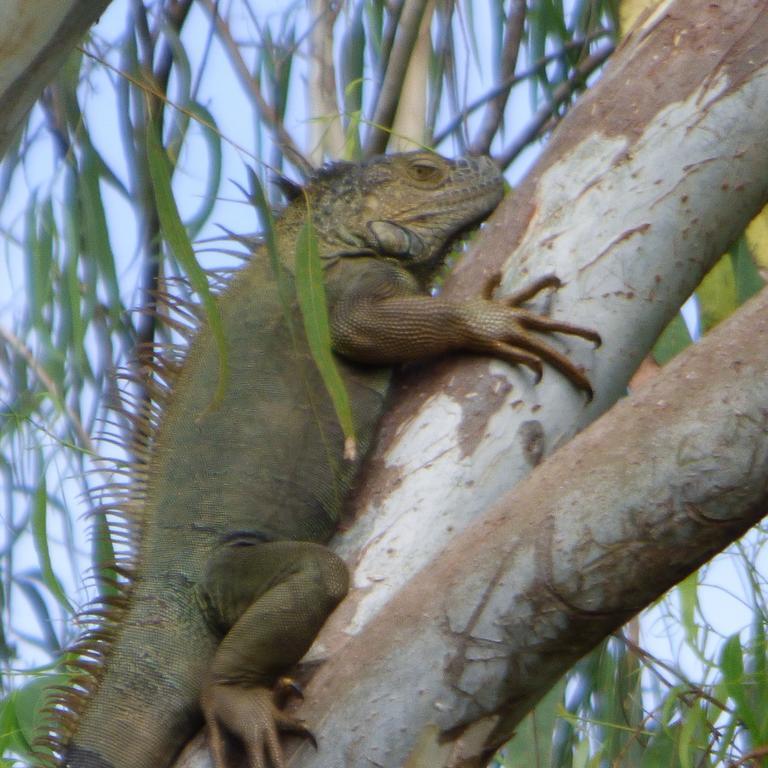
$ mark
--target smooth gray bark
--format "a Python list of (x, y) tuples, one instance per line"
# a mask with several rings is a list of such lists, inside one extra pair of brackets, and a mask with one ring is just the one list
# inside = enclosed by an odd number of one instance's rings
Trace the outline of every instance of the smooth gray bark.
[(25, 116), (46, 85), (56, 74), (64, 60), (81, 40), (109, 3), (109, 0), (3, 0), (0, 4), (0, 159), (4, 154)]

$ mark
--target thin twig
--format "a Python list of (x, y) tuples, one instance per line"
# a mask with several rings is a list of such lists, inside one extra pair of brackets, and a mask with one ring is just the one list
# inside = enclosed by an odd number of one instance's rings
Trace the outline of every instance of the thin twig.
[(539, 108), (522, 134), (495, 159), (502, 169), (506, 168), (520, 153), (523, 149), (541, 133), (559, 106), (570, 97), (585, 80), (606, 61), (613, 52), (615, 46), (611, 44), (585, 58), (577, 67), (569, 79), (559, 84), (553, 91), (551, 100)]
[(582, 39), (566, 43), (561, 49), (538, 60), (529, 68), (518, 74), (513, 74), (505, 81), (496, 86), (461, 110), (454, 118), (435, 135), (432, 146), (437, 146), (459, 127), (470, 115), (490, 101), (494, 99), (505, 90), (510, 89), (517, 84), (537, 74), (548, 64), (552, 61), (563, 57), (566, 51), (583, 46), (600, 38), (608, 36), (610, 32), (602, 30)]
[[(160, 224), (153, 196), (149, 190), (145, 190), (146, 195), (141, 198), (145, 201), (144, 249), (147, 255), (142, 282), (143, 305), (152, 311), (142, 313), (137, 330), (136, 351), (140, 366), (150, 364), (152, 355), (150, 351), (156, 335), (157, 321), (157, 309), (156, 292), (159, 286), (161, 257), (162, 253), (161, 249)], [(150, 105), (148, 116), (150, 123), (154, 121), (156, 130), (163, 136), (164, 109), (167, 99), (167, 90), (172, 68), (175, 58), (172, 45), (166, 41), (152, 77), (155, 88), (147, 97)], [(169, 3), (165, 16), (165, 21), (178, 36), (192, 6), (192, 0), (179, 0)], [(145, 71), (149, 71), (154, 51), (148, 47), (144, 64)], [(146, 161), (144, 152), (140, 151), (140, 156)], [(154, 35), (147, 38), (155, 41)], [(151, 124), (146, 129), (154, 130)], [(149, 174), (145, 172), (144, 177), (148, 178)]]
[(380, 48), (378, 60), (376, 63), (377, 70), (375, 79), (378, 87), (380, 88), (385, 75), (403, 9), (405, 4), (404, 0), (395, 0), (387, 5), (387, 13), (384, 20), (384, 27), (382, 31)]
[[(166, 94), (172, 66), (175, 58), (172, 45), (167, 40), (159, 56), (158, 63), (155, 69), (154, 78), (160, 91)], [(176, 0), (169, 3), (165, 16), (166, 23), (178, 36), (191, 9), (193, 0)]]
[(737, 761), (729, 763), (729, 768), (737, 768), (740, 766), (745, 765), (750, 761), (754, 761), (755, 768), (759, 767), (760, 763), (758, 759), (768, 756), (768, 745), (763, 745), (758, 747), (757, 747), (746, 754)]
[(488, 154), (492, 142), (503, 120), (505, 107), (514, 82), (510, 79), (514, 76), (524, 29), (524, 24), (526, 16), (526, 0), (511, 0), (509, 12), (506, 19), (503, 44), (499, 64), (498, 79), (505, 84), (487, 104), (480, 127), (470, 146), (469, 153), (477, 155)]
[[(651, 667), (658, 666), (677, 678), (684, 683), (698, 697), (711, 703), (722, 711), (733, 714), (733, 710), (724, 703), (705, 691), (703, 688), (691, 682), (679, 671), (666, 662), (651, 654), (625, 635), (620, 633), (615, 633), (614, 637), (627, 646), (630, 651)], [(672, 688), (672, 684), (660, 675), (658, 676), (668, 685)], [(686, 703), (690, 706), (690, 702), (686, 700)], [(659, 674), (655, 669), (654, 671), (657, 675)], [(680, 697), (685, 700), (684, 695)]]
[(389, 136), (389, 131), (393, 123), (403, 84), (426, 5), (428, 0), (406, 0), (401, 16), (385, 75), (376, 100), (374, 112), (365, 142), (363, 155), (367, 157), (385, 152)]
[(299, 149), (297, 144), (283, 125), (276, 112), (263, 95), (258, 80), (252, 76), (241, 54), (240, 49), (233, 37), (227, 23), (218, 13), (213, 0), (202, 0), (202, 4), (214, 20), (219, 37), (243, 86), (255, 104), (262, 119), (273, 132), (287, 158), (306, 176), (311, 175), (313, 168)]
[(50, 395), (56, 404), (63, 410), (70, 422), (74, 433), (77, 437), (83, 449), (96, 458), (96, 451), (90, 436), (84, 427), (78, 415), (67, 403), (55, 382), (35, 358), (31, 351), (20, 338), (7, 328), (0, 326), (0, 336), (18, 355), (24, 359), (29, 367)]
[(436, 6), (435, 13), (437, 21), (434, 48), (435, 64), (428, 93), (429, 99), (426, 121), (425, 143), (434, 147), (434, 130), (442, 98), (443, 80), (449, 89), (452, 81), (453, 73), (452, 38), (451, 25), (454, 9), (454, 0), (446, 0)]

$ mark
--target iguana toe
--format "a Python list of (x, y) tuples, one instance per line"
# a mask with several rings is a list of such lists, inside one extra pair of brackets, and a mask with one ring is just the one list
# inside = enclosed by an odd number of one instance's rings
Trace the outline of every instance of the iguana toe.
[(236, 683), (212, 682), (207, 685), (201, 698), (201, 705), (208, 730), (211, 751), (215, 768), (232, 768), (226, 757), (228, 745), (237, 741), (244, 747), (248, 757), (248, 768), (287, 768), (279, 735), (280, 731), (293, 733), (309, 739), (316, 748), (315, 738), (302, 721), (283, 712), (275, 702), (276, 698), (285, 701), (284, 683), (279, 683), (276, 692), (262, 686), (248, 687)]

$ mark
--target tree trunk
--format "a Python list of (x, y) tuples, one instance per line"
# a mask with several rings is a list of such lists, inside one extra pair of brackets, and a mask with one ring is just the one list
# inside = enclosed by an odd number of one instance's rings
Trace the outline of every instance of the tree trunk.
[(627, 37), (598, 83), (563, 120), (532, 173), (504, 202), (446, 290), (453, 295), (474, 294), (501, 270), (503, 291), (532, 277), (555, 272), (565, 284), (550, 301), (553, 317), (596, 328), (605, 342), (597, 352), (579, 340), (554, 342), (588, 370), (596, 395), (590, 404), (551, 368), (535, 387), (528, 372), (484, 360), (448, 362), (405, 375), (354, 505), (354, 521), (335, 543), (354, 569), (354, 590), (323, 631), (313, 655), (328, 658), (310, 680), (300, 712), (318, 736), (319, 751), (301, 743), (290, 765), (311, 768), (364, 765), (402, 766), (419, 745), (408, 766), (479, 766), (558, 676), (600, 639), (740, 534), (763, 514), (768, 494), (768, 332), (765, 294), (709, 339), (666, 370), (655, 384), (619, 405), (510, 494), (516, 482), (624, 395), (630, 376), (667, 323), (706, 272), (768, 200), (768, 1), (740, 0), (717, 4), (682, 0), (665, 3)]
[(49, 81), (55, 76), (64, 60), (108, 5), (110, 0), (4, 0), (0, 5), (0, 115), (0, 159), (6, 151), (24, 117)]

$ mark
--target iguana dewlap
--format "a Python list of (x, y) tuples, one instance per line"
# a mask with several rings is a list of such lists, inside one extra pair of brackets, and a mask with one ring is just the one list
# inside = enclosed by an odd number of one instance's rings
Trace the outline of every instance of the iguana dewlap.
[(546, 278), (511, 300), (456, 301), (428, 295), (426, 288), (452, 239), (487, 215), (502, 198), (502, 176), (486, 158), (449, 161), (428, 152), (378, 157), (362, 165), (340, 164), (320, 172), (283, 212), (274, 229), (281, 265), (277, 276), (267, 255), (258, 251), (234, 277), (218, 299), (227, 345), (229, 368), (224, 394), (217, 400), (219, 351), (203, 320), (179, 365), (159, 362), (157, 374), (164, 382), (157, 411), (139, 431), (147, 435), (121, 515), (136, 537), (129, 586), (98, 615), (102, 624), (79, 643), (81, 682), (56, 700), (61, 719), (51, 736), (55, 764), (78, 768), (167, 768), (187, 740), (206, 721), (216, 768), (228, 768), (228, 744), (238, 740), (248, 753), (251, 768), (283, 765), (277, 731), (303, 728), (272, 705), (272, 687), (306, 652), (326, 618), (347, 592), (347, 567), (324, 544), (335, 530), (341, 506), (360, 463), (343, 459), (344, 439), (329, 396), (309, 352), (296, 302), (287, 308), (278, 294), (278, 282), (294, 297), (293, 280), (297, 236), (310, 210), (323, 265), (333, 344), (351, 403), (360, 458), (366, 453), (381, 412), (393, 364), (459, 351), (489, 354), (540, 371), (542, 359), (553, 364), (579, 387), (590, 392), (585, 375), (530, 331), (560, 331), (599, 341), (595, 333), (539, 317), (515, 305), (554, 281)]

